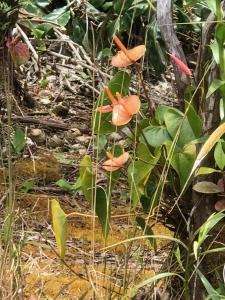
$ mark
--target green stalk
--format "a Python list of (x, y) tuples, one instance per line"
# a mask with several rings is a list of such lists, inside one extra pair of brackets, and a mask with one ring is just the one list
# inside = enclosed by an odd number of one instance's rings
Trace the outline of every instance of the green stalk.
[(11, 137), (11, 130), (12, 124), (11, 120), (12, 102), (11, 90), (12, 88), (12, 76), (11, 72), (12, 70), (12, 66), (10, 66), (8, 72), (4, 67), (4, 71), (5, 83), (4, 81), (5, 89), (5, 93), (7, 104), (7, 126), (8, 124), (7, 133), (7, 142), (8, 158), (7, 156), (8, 162), (8, 191), (7, 195), (6, 212), (6, 220), (4, 224), (4, 240), (6, 244), (9, 244), (12, 239), (13, 216), (14, 214), (14, 186), (13, 182), (12, 165), (12, 158)]
[(191, 299), (190, 294), (189, 281), (190, 281), (191, 261), (191, 257), (192, 245), (189, 240), (188, 247), (187, 256), (185, 268), (184, 281), (184, 298), (185, 300), (189, 300)]
[[(219, 49), (219, 60), (220, 76), (222, 81), (224, 81), (225, 79), (225, 64), (224, 49), (222, 44), (218, 43)], [(217, 21), (219, 21), (219, 25), (218, 23), (217, 28), (220, 24), (220, 21), (222, 24), (223, 20), (223, 15), (221, 6), (221, 2), (220, 0), (216, 0), (216, 9)], [(225, 97), (225, 93), (222, 92), (222, 95), (224, 99)]]

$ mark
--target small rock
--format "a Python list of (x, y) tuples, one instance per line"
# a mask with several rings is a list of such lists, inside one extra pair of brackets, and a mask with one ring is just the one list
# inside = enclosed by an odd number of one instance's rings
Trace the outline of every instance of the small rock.
[(79, 128), (82, 130), (85, 130), (89, 128), (90, 130), (91, 126), (91, 125), (87, 117), (87, 121), (88, 122), (79, 124)]
[(84, 149), (85, 148), (86, 149), (83, 145), (76, 143), (78, 144), (74, 144), (70, 147), (74, 150)]
[(115, 132), (113, 134), (112, 132), (109, 136), (109, 140), (118, 141), (122, 139), (121, 135)]
[(70, 142), (75, 141), (76, 137), (80, 136), (81, 134), (80, 130), (77, 128), (73, 128), (71, 129), (67, 132), (66, 137), (69, 141)]
[(120, 140), (118, 143), (120, 146), (124, 148), (127, 144), (127, 141), (123, 139), (124, 140)]
[(62, 102), (58, 103), (53, 109), (53, 111), (56, 115), (61, 116), (66, 116), (68, 114), (69, 110), (69, 108)]
[(48, 89), (43, 89), (39, 91), (38, 94), (39, 100), (42, 104), (46, 105), (51, 103), (51, 101), (53, 98), (53, 94), (52, 90)]
[(30, 137), (34, 143), (35, 142), (37, 145), (41, 145), (44, 144), (46, 140), (46, 136), (44, 131), (40, 129), (36, 128), (32, 129), (31, 129), (30, 133)]
[(125, 127), (121, 129), (121, 132), (125, 135), (129, 137), (130, 136), (132, 136), (132, 132), (131, 131), (128, 127)]
[(35, 144), (31, 138), (27, 137), (26, 142), (29, 147), (33, 147)]
[(87, 152), (87, 150), (83, 148), (84, 149), (79, 149), (79, 151), (78, 151), (80, 155), (85, 155)]
[(51, 103), (51, 100), (48, 98), (41, 98), (40, 101), (42, 104), (47, 105)]
[(89, 144), (91, 137), (86, 135), (81, 135), (83, 136), (77, 136), (76, 139), (77, 142), (85, 145)]
[(49, 139), (48, 142), (49, 146), (53, 148), (59, 147), (63, 145), (64, 143), (64, 141), (56, 135), (55, 135)]

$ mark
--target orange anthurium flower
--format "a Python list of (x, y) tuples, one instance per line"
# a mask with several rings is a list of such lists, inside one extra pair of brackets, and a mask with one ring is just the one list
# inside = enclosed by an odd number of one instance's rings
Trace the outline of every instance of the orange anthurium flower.
[(134, 114), (136, 114), (140, 109), (141, 103), (139, 97), (135, 95), (127, 96), (123, 99), (119, 92), (116, 92), (116, 96), (118, 100), (113, 96), (107, 85), (105, 88), (108, 96), (112, 103), (112, 105), (108, 105), (99, 107), (97, 109), (98, 112), (104, 113), (112, 111), (112, 123), (117, 126), (125, 125), (126, 124), (130, 121)]
[(102, 166), (104, 170), (111, 172), (115, 171), (124, 166), (124, 164), (128, 161), (129, 157), (129, 153), (127, 152), (125, 152), (121, 155), (117, 157), (113, 157), (112, 153), (106, 152), (107, 156), (108, 156), (109, 160), (105, 161)]
[(145, 45), (140, 45), (128, 50), (123, 44), (117, 36), (116, 35), (113, 39), (113, 40), (117, 45), (121, 51), (118, 52), (112, 59), (111, 64), (116, 67), (125, 67), (132, 64), (138, 60), (145, 54), (145, 49), (146, 51)]

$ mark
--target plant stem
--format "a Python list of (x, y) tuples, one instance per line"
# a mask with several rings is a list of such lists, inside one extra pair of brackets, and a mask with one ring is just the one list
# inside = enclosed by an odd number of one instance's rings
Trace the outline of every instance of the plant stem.
[(189, 286), (190, 274), (191, 255), (192, 248), (192, 244), (189, 240), (188, 245), (187, 258), (185, 268), (185, 273), (184, 280), (185, 278), (184, 285), (184, 299), (186, 300), (190, 300), (190, 290)]
[[(224, 51), (223, 44), (222, 44), (217, 40), (219, 48), (219, 62), (220, 74), (221, 80), (225, 81), (225, 62)], [(216, 9), (217, 21), (222, 22), (223, 22), (223, 15), (221, 7), (221, 2), (220, 0), (216, 0)], [(220, 24), (220, 22), (217, 26), (217, 30), (219, 28)], [(223, 92), (222, 94), (224, 94)], [(223, 97), (224, 99), (224, 96)]]

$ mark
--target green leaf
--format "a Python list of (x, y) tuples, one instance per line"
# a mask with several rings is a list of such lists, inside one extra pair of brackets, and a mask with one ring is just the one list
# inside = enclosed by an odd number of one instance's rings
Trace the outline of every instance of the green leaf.
[(206, 98), (210, 97), (214, 92), (224, 85), (225, 85), (225, 81), (217, 80), (219, 79), (214, 79), (211, 84), (209, 88), (207, 93)]
[(99, 136), (95, 137), (95, 146), (97, 150), (98, 148), (98, 152), (101, 152), (104, 147), (105, 147), (107, 143), (107, 139), (106, 135), (97, 135)]
[(60, 205), (57, 200), (52, 200), (51, 203), (52, 220), (53, 224), (53, 231), (55, 236), (58, 249), (59, 256), (64, 259), (66, 247), (67, 234), (67, 230), (68, 224), (67, 216), (61, 208)]
[(107, 239), (107, 238), (109, 231), (109, 227), (111, 216), (111, 206), (109, 202), (108, 204), (108, 201), (106, 193), (104, 189), (100, 187), (98, 187), (96, 191), (96, 213), (99, 219), (102, 229), (104, 238)]
[(133, 2), (133, 0), (125, 0), (127, 1), (121, 0), (114, 0), (113, 2), (113, 6), (115, 13), (119, 15), (121, 14), (128, 9), (129, 9), (130, 5), (131, 6)]
[(167, 272), (165, 273), (161, 273), (154, 276), (150, 278), (143, 281), (137, 285), (130, 288), (128, 292), (121, 298), (121, 300), (130, 299), (137, 293), (137, 291), (147, 285), (155, 284), (155, 282), (164, 278), (175, 276), (179, 277), (180, 279), (184, 281), (184, 278), (178, 274), (176, 273), (171, 273)]
[(41, 7), (40, 9), (36, 4), (32, 3), (29, 1), (27, 4), (26, 1), (23, 5), (23, 9), (24, 9), (29, 13), (42, 16), (43, 15), (43, 11)]
[(145, 189), (145, 187), (152, 170), (153, 170), (160, 157), (161, 153), (160, 151), (157, 151), (156, 155), (151, 154), (146, 144), (140, 142), (137, 148), (137, 160), (133, 161), (129, 166), (128, 171), (128, 180), (130, 187), (131, 193), (132, 205), (133, 209), (136, 207), (139, 202), (142, 195), (144, 195)]
[(182, 271), (186, 271), (185, 270), (183, 266), (183, 262), (182, 264), (180, 249), (178, 245), (175, 252), (175, 256), (180, 267)]
[(220, 171), (213, 168), (207, 167), (201, 167), (196, 171), (195, 176), (197, 176), (202, 175), (215, 173), (216, 172), (220, 173)]
[(199, 233), (198, 234), (198, 243), (199, 247), (201, 246), (204, 241), (205, 241), (208, 236), (208, 234), (213, 227), (221, 220), (225, 217), (224, 213), (218, 212), (220, 213), (213, 213), (200, 228), (195, 234)]
[(219, 186), (212, 182), (204, 181), (202, 181), (197, 183), (193, 186), (193, 190), (197, 191), (196, 192), (208, 194), (216, 193), (220, 193), (224, 191), (219, 187)]
[(220, 119), (223, 120), (225, 116), (225, 99), (221, 98), (219, 104), (219, 109)]
[(70, 192), (74, 190), (74, 186), (70, 184), (70, 183), (63, 179), (61, 179), (57, 181), (56, 184), (57, 185), (62, 188)]
[(23, 149), (25, 147), (26, 141), (24, 132), (21, 128), (17, 128), (14, 134), (12, 143), (16, 153), (19, 154), (20, 154), (20, 153)]
[(32, 190), (34, 185), (33, 181), (27, 181), (25, 182), (24, 182), (20, 190), (20, 192), (25, 193), (27, 193)]
[(70, 19), (70, 12), (67, 5), (63, 7), (54, 9), (51, 13), (45, 16), (44, 19), (51, 21), (61, 26), (66, 26)]
[(182, 150), (178, 152), (174, 152), (171, 162), (172, 166), (176, 171), (179, 177), (180, 183), (180, 187), (181, 191), (182, 189), (186, 183), (192, 170), (192, 168), (196, 158), (196, 146), (193, 144), (188, 144), (184, 146)]
[[(164, 144), (165, 141), (171, 140), (171, 138), (165, 126), (154, 126), (152, 125), (145, 128), (144, 128), (143, 132), (147, 141), (150, 145), (154, 147), (158, 147)], [(141, 141), (143, 142), (145, 141), (143, 137), (141, 135)]]
[[(144, 232), (144, 234), (150, 235), (154, 235), (154, 233), (149, 225), (146, 226), (145, 219), (141, 217), (136, 217), (136, 221), (137, 223), (141, 228)], [(149, 241), (155, 252), (157, 251), (157, 247), (156, 240), (153, 238), (148, 238)]]
[(217, 11), (216, 6), (216, 0), (204, 0), (207, 4), (210, 10), (216, 15)]
[(55, 25), (47, 23), (46, 23), (42, 23), (37, 25), (34, 27), (38, 30), (42, 31), (44, 35), (48, 33), (53, 27)]
[(202, 120), (192, 105), (190, 105), (187, 114), (187, 119), (192, 130), (196, 138), (201, 136), (202, 130), (202, 124), (203, 124)]
[(104, 49), (98, 52), (97, 59), (100, 60), (108, 58), (112, 55), (112, 52), (110, 48), (104, 48)]
[[(156, 17), (155, 13), (151, 18), (150, 24), (152, 24), (148, 27), (147, 34), (147, 46), (148, 44), (146, 56), (148, 57), (148, 60), (154, 71), (155, 71), (156, 75), (159, 75), (165, 71), (166, 59), (166, 55), (165, 48), (162, 43), (158, 42), (161, 40), (160, 32), (158, 24)], [(135, 12), (137, 11), (135, 8)]]
[[(109, 82), (108, 85), (113, 95), (115, 96), (116, 92), (120, 92), (122, 96), (123, 96), (127, 95), (130, 82), (131, 79), (130, 76), (127, 72), (123, 71), (118, 71)], [(116, 131), (116, 127), (111, 123), (112, 118), (112, 114), (110, 113), (103, 113), (95, 112), (93, 120), (95, 134), (106, 134), (111, 133)], [(105, 91), (106, 90), (103, 90), (98, 99), (95, 106), (97, 109), (97, 107), (106, 105), (111, 104), (111, 102), (108, 97)]]
[(163, 105), (159, 105), (156, 109), (155, 113), (155, 117), (157, 121), (161, 124), (164, 124), (165, 122), (165, 114), (170, 108), (169, 106)]
[(223, 143), (219, 141), (216, 146), (214, 152), (214, 156), (217, 166), (221, 169), (219, 170), (223, 170), (225, 166), (225, 154), (223, 150), (222, 144)]
[[(219, 47), (218, 43), (214, 42), (216, 43), (214, 43), (209, 46), (211, 48), (213, 55), (214, 59), (219, 66), (220, 61), (219, 56)], [(225, 52), (223, 52), (224, 56), (225, 59)]]
[[(169, 109), (165, 114), (165, 121), (166, 127), (168, 131), (172, 138), (175, 138), (179, 129), (179, 136), (177, 142), (178, 147), (182, 147), (192, 141), (199, 137), (199, 129), (201, 126), (201, 120), (197, 117), (194, 124), (189, 122), (188, 117), (189, 116), (185, 117), (183, 116), (185, 115), (176, 109)], [(192, 118), (193, 120), (193, 115)]]
[(109, 39), (112, 39), (113, 36), (118, 34), (120, 31), (120, 22), (121, 24), (120, 20), (121, 18), (120, 16), (118, 17), (114, 20), (112, 20), (108, 22), (106, 27), (107, 29), (107, 35)]
[(216, 39), (219, 45), (219, 46), (223, 47), (223, 45), (225, 41), (225, 24), (221, 23), (219, 23), (218, 25), (217, 23), (215, 34)]
[(91, 158), (89, 155), (85, 155), (83, 159), (81, 160), (80, 165), (80, 177), (81, 189), (85, 197), (89, 202), (91, 204), (93, 200), (95, 183), (95, 173), (93, 169), (92, 164)]
[(26, 241), (25, 244), (32, 245), (36, 247), (40, 247), (44, 249), (48, 249), (51, 250), (51, 246), (50, 246), (46, 244), (34, 241)]
[(98, 9), (101, 8), (105, 1), (106, 0), (91, 0), (89, 1), (91, 5), (92, 5), (96, 8)]
[(80, 175), (77, 180), (74, 184), (74, 186), (73, 184), (74, 190), (78, 190), (81, 189), (81, 180)]
[(193, 167), (192, 172), (194, 172), (201, 162), (219, 140), (225, 132), (225, 122), (223, 123), (213, 131), (204, 144), (201, 149), (197, 156), (196, 160)]
[(199, 270), (198, 268), (196, 271), (202, 282), (204, 286), (208, 293), (209, 297), (209, 299), (207, 296), (207, 299), (215, 300), (219, 300), (223, 299), (223, 296), (218, 293), (212, 286), (208, 280), (206, 278)]

